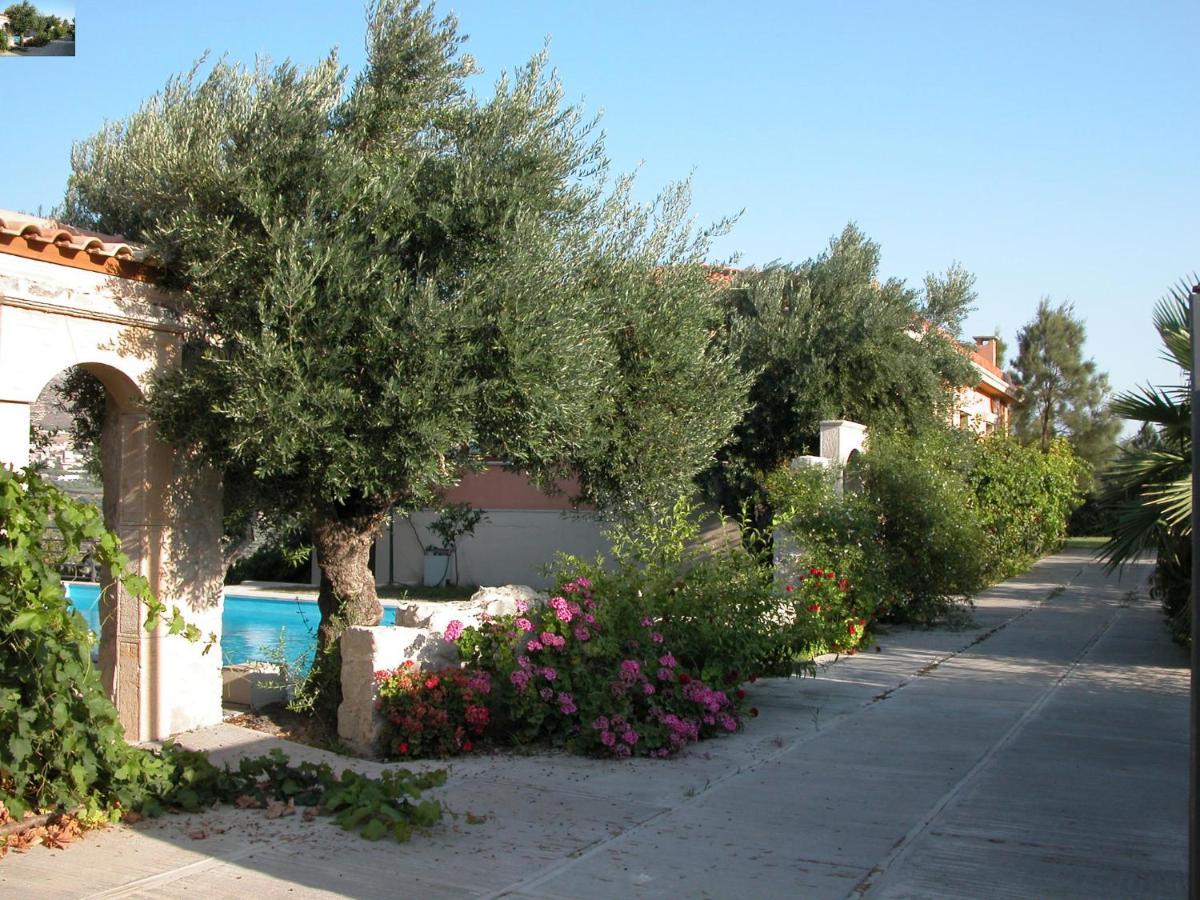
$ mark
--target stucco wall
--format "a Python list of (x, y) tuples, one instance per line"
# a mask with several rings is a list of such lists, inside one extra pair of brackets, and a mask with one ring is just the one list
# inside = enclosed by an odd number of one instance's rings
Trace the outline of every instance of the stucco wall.
[[(607, 548), (600, 520), (595, 513), (545, 509), (485, 509), (486, 520), (476, 527), (474, 535), (462, 538), (458, 544), (458, 583), (491, 585), (518, 584), (545, 587), (550, 582), (539, 570), (561, 551), (590, 559)], [(440, 542), (427, 528), (436, 516), (431, 512), (419, 512), (408, 518), (398, 517), (390, 529), (386, 529), (377, 541), (375, 570), (377, 583), (420, 584), (423, 578), (424, 546)], [(454, 580), (454, 564), (451, 560), (450, 578)], [(389, 542), (395, 554), (389, 555)]]

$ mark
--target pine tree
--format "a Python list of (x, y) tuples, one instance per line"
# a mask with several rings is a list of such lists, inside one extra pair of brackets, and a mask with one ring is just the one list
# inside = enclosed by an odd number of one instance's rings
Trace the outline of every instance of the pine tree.
[(1045, 453), (1056, 436), (1065, 436), (1078, 454), (1099, 472), (1115, 451), (1120, 422), (1109, 406), (1109, 387), (1106, 374), (1098, 371), (1094, 361), (1083, 357), (1086, 328), (1069, 303), (1054, 307), (1044, 297), (1039, 303), (1035, 316), (1017, 335), (1018, 350), (1011, 376), (1021, 392), (1014, 410), (1013, 430), (1016, 437), (1026, 443), (1037, 443)]
[(161, 258), (167, 286), (179, 289), (191, 333), (183, 368), (156, 381), (150, 410), (165, 435), (226, 472), (226, 486), (240, 485), (275, 522), (309, 528), (322, 569), (320, 644), (330, 647), (347, 624), (376, 624), (382, 615), (368, 561), (375, 533), (391, 509), (421, 509), (486, 458), (500, 458), (542, 480), (573, 471), (581, 477), (583, 497), (608, 507), (671, 500), (710, 459), (740, 414), (747, 382), (715, 340), (721, 310), (704, 258), (712, 232), (689, 231), (687, 185), (668, 190), (657, 205), (634, 204), (626, 178), (607, 194), (608, 166), (593, 123), (562, 102), (560, 86), (539, 55), (483, 101), (468, 93), (464, 81), (474, 70), (452, 17), (439, 21), (418, 3), (380, 0), (369, 13), (367, 66), (349, 88), (334, 54), (307, 71), (289, 63), (247, 71), (220, 61), (203, 80), (196, 72), (173, 80), (129, 119), (111, 125), (76, 147), (64, 214), (77, 223), (145, 242)]

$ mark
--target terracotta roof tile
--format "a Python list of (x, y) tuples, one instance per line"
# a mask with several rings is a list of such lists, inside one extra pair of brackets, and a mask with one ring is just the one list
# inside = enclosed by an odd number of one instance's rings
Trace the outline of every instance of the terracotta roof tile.
[(114, 258), (138, 262), (147, 262), (147, 252), (142, 248), (124, 241), (123, 237), (87, 231), (63, 224), (51, 219), (32, 216), (0, 208), (0, 235), (18, 236), (34, 243), (53, 244), (62, 249), (81, 251), (98, 258)]

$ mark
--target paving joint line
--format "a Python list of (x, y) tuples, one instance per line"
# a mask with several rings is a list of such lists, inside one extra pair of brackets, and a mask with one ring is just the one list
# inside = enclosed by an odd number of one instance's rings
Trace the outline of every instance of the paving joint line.
[(886, 857), (872, 868), (846, 897), (846, 900), (860, 900), (881, 885), (880, 877), (885, 878), (894, 867), (909, 856), (919, 837), (929, 830), (941, 815), (971, 784), (975, 782), (998, 755), (1010, 745), (1027, 725), (1045, 706), (1066, 680), (1081, 667), (1092, 650), (1129, 608), (1118, 604), (1103, 625), (1087, 642), (1070, 664), (1006, 732), (984, 754), (966, 774), (939, 799), (921, 821), (900, 838)]
[(245, 847), (240, 850), (236, 850), (223, 857), (209, 856), (185, 865), (143, 877), (119, 886), (113, 887), (99, 892), (86, 895), (87, 900), (102, 900), (102, 898), (115, 898), (124, 897), (142, 889), (173, 883), (183, 878), (209, 871), (227, 864), (233, 864), (253, 854), (255, 847)]
[[(730, 772), (705, 784), (704, 788), (677, 805), (666, 807), (618, 834), (600, 838), (588, 846), (551, 865), (548, 869), (492, 892), (480, 895), (483, 900), (492, 900), (536, 887), (564, 872), (580, 862), (594, 856), (613, 843), (644, 830), (661, 818), (698, 802), (737, 776), (778, 760), (799, 747), (827, 733), (912, 682), (910, 678), (881, 695), (872, 698), (833, 720), (829, 725), (797, 738), (764, 757)], [(1000, 630), (1038, 608), (1047, 597), (1041, 597), (1032, 605), (989, 630), (966, 645), (943, 656), (926, 667), (934, 667), (967, 651)], [(1081, 565), (1063, 585), (1056, 585), (1055, 590), (1070, 584), (1085, 570)]]

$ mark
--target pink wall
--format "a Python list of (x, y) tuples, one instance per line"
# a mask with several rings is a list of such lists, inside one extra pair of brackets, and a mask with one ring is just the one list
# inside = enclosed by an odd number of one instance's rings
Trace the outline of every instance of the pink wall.
[(485, 471), (468, 473), (457, 487), (447, 493), (446, 498), (449, 502), (460, 503), (465, 502), (478, 509), (549, 510), (593, 509), (590, 505), (582, 504), (575, 506), (569, 501), (579, 490), (579, 482), (575, 478), (559, 480), (555, 483), (562, 493), (548, 496), (532, 484), (523, 474), (507, 470), (496, 464), (490, 464)]

